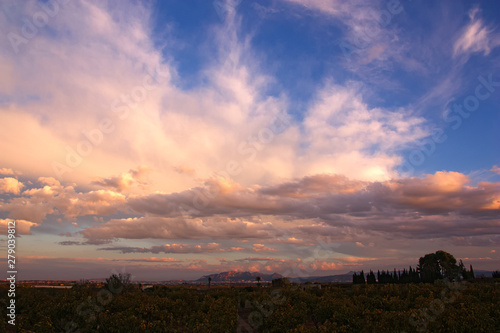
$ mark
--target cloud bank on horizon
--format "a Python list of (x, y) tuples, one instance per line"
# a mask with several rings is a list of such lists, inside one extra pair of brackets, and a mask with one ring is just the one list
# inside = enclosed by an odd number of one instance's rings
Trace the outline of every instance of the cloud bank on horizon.
[(413, 266), (420, 255), (442, 249), (468, 260), (478, 269), (497, 269), (500, 262), (496, 249), (500, 246), (500, 159), (499, 150), (500, 32), (497, 2), (436, 3), (424, 6), (408, 1), (279, 0), (273, 1), (114, 2), (52, 1), (7, 1), (0, 4), (0, 76), (0, 225), (5, 236), (9, 219), (16, 219), (23, 268), (19, 278), (91, 278), (109, 276), (111, 267), (125, 268), (141, 279), (196, 278), (204, 274), (230, 270), (274, 271), (287, 275), (325, 275), (361, 269)]

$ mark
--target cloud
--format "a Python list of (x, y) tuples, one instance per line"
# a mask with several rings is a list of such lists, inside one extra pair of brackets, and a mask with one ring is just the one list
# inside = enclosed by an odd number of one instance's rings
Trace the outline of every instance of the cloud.
[[(125, 194), (108, 190), (77, 190), (72, 186), (63, 186), (54, 178), (40, 177), (37, 185), (20, 193), (18, 197), (6, 197), (0, 204), (0, 210), (8, 212), (10, 217), (40, 224), (50, 215), (55, 218), (61, 216), (75, 224), (80, 217), (95, 215), (94, 224), (79, 231), (85, 240), (79, 241), (81, 245), (96, 244), (106, 244), (118, 239), (261, 239), (273, 244), (291, 244), (307, 246), (314, 244), (321, 235), (335, 236), (337, 240), (365, 243), (359, 237), (368, 233), (417, 238), (474, 235), (495, 235), (499, 229), (497, 217), (500, 210), (500, 184), (484, 181), (471, 186), (469, 177), (461, 173), (441, 171), (420, 177), (382, 181), (361, 181), (334, 174), (325, 174), (305, 177), (272, 185), (246, 187), (231, 180), (220, 177), (208, 179), (203, 187), (196, 187), (182, 192), (166, 194)], [(255, 251), (272, 251), (271, 247), (260, 242)], [(167, 251), (167, 248), (150, 248), (154, 251)], [(112, 217), (117, 213), (124, 214), (121, 218)], [(63, 243), (68, 246), (77, 243)]]
[(269, 224), (263, 224), (255, 223), (238, 218), (232, 219), (225, 217), (217, 217), (202, 219), (196, 218), (190, 219), (154, 217), (147, 216), (139, 218), (113, 219), (98, 226), (94, 227), (90, 227), (80, 232), (86, 239), (111, 239), (115, 238), (134, 239), (216, 239), (262, 238), (266, 239), (271, 237), (274, 228)]
[(470, 247), (496, 247), (500, 246), (500, 235), (499, 234), (495, 235), (485, 235), (477, 236), (471, 235), (457, 236), (451, 237), (450, 243), (457, 246)]
[(378, 260), (377, 258), (373, 258), (359, 257), (345, 256), (347, 257), (342, 257), (336, 258), (339, 260), (343, 262), (350, 263), (357, 263), (361, 262)]
[(20, 175), (21, 173), (22, 172), (15, 171), (9, 168), (0, 168), (0, 175), (8, 176), (11, 175)]
[(500, 174), (500, 167), (499, 167), (495, 165), (494, 165), (490, 171), (494, 172), (495, 173)]
[(493, 29), (487, 26), (480, 17), (480, 10), (476, 7), (469, 11), (469, 16), (470, 22), (463, 30), (460, 36), (455, 40), (453, 48), (453, 55), (456, 56), (463, 54), (467, 54), (483, 52), (485, 56), (489, 54), (491, 50), (500, 45), (500, 37), (493, 32)]
[(272, 243), (285, 244), (290, 244), (302, 246), (313, 246), (314, 244), (313, 242), (309, 241), (308, 241), (294, 237), (287, 237), (283, 238), (277, 238), (268, 242)]
[(205, 244), (194, 245), (184, 244), (165, 244), (161, 246), (154, 246), (150, 248), (140, 247), (110, 247), (97, 249), (104, 251), (119, 251), (123, 253), (189, 253), (203, 253), (226, 252), (240, 251), (244, 248), (233, 247), (225, 249), (221, 248), (220, 244), (216, 243), (209, 243)]
[[(31, 228), (34, 227), (38, 226), (39, 224), (32, 222), (24, 220), (15, 220), (15, 230), (17, 235), (31, 235)], [(12, 224), (8, 222), (14, 221), (11, 219), (0, 219), (0, 234), (4, 235), (8, 235), (8, 226), (12, 226)]]
[(308, 149), (304, 165), (306, 169), (302, 174), (316, 174), (327, 173), (344, 175), (352, 179), (369, 180), (388, 180), (394, 175), (392, 170), (400, 163), (400, 158), (395, 154), (396, 150), (406, 147), (407, 145), (428, 135), (427, 131), (423, 129), (424, 119), (410, 116), (407, 110), (390, 111), (379, 108), (372, 108), (365, 104), (356, 87), (345, 87), (327, 84), (318, 95), (316, 101), (308, 111), (303, 123)]
[[(471, 11), (468, 23), (448, 44), (441, 41), (457, 26), (448, 19), (439, 34), (432, 32), (430, 48), (422, 48), (418, 30), (407, 34), (400, 27), (403, 4), (396, 1), (288, 0), (286, 8), (295, 8), (294, 17), (305, 15), (324, 21), (329, 34), (354, 47), (349, 55), (339, 46), (330, 56), (341, 55), (340, 67), (325, 68), (324, 74), (335, 72), (335, 77), (317, 83), (309, 103), (297, 114), (278, 77), (271, 77), (267, 59), (253, 50), (257, 30), (249, 33), (237, 11), (229, 11), (224, 21), (206, 29), (206, 44), (193, 52), (195, 79), (185, 78), (186, 63), (172, 56), (179, 53), (178, 27), (173, 22), (163, 21), (159, 32), (153, 5), (133, 1), (117, 6), (112, 2), (68, 2), (15, 53), (9, 38), (0, 39), (0, 111), (2, 164), (0, 186), (0, 211), (6, 216), (18, 219), (19, 233), (45, 232), (58, 223), (56, 232), (75, 237), (59, 243), (67, 251), (80, 251), (75, 245), (100, 245), (103, 254), (128, 253), (227, 254), (234, 259), (238, 254), (276, 254), (276, 258), (256, 257), (241, 260), (164, 262), (173, 271), (190, 271), (234, 269), (290, 270), (300, 262), (290, 257), (312, 254), (322, 242), (332, 245), (322, 252), (347, 254), (345, 258), (302, 261), (302, 270), (342, 270), (364, 263), (359, 257), (372, 257), (373, 243), (386, 244), (381, 240), (414, 240), (449, 239), (457, 244), (498, 244), (500, 193), (498, 182), (475, 182), (472, 176), (448, 171), (403, 179), (394, 170), (401, 161), (401, 150), (429, 135), (428, 122), (414, 114), (418, 108), (397, 106), (414, 97), (429, 82), (412, 81), (413, 92), (391, 99), (392, 95), (408, 86), (386, 85), (390, 78), (407, 77), (408, 70), (428, 75), (432, 68), (442, 77), (442, 59), (434, 60), (435, 51), (456, 56), (451, 66), (461, 71), (465, 54), (490, 54), (500, 43), (493, 26), (488, 26), (476, 10)], [(22, 23), (40, 9), (40, 1), (10, 2), (3, 8), (15, 8), (0, 23), (0, 31), (21, 33)], [(424, 103), (428, 106), (458, 87), (461, 75), (454, 73), (441, 82)], [(146, 240), (144, 246), (109, 246), (118, 240)], [(74, 267), (70, 259), (40, 259), (42, 263)], [(127, 262), (141, 268), (142, 262), (163, 262), (154, 256)], [(274, 1), (265, 11), (285, 13)], [(376, 89), (391, 90), (389, 95), (373, 96)], [(98, 274), (112, 261), (101, 259)], [(156, 240), (169, 243), (151, 247), (150, 240)], [(432, 65), (419, 63), (417, 59), (432, 59)], [(76, 260), (91, 266), (91, 260)], [(359, 81), (342, 81), (351, 76)], [(22, 182), (15, 178), (23, 172)]]
[(339, 193), (354, 193), (359, 191), (366, 187), (369, 183), (364, 181), (352, 180), (342, 175), (333, 175), (322, 174), (305, 177), (296, 182), (291, 182), (282, 184), (272, 187), (268, 187), (260, 191), (261, 193), (274, 196), (279, 196), (297, 198), (305, 197), (304, 198), (320, 195)]
[[(80, 241), (64, 241), (58, 242), (59, 245), (66, 246), (73, 246), (78, 245), (76, 246), (89, 245), (102, 245), (112, 243), (112, 239), (92, 239), (94, 240)], [(70, 233), (69, 235), (65, 235), (70, 237), (72, 236)]]
[(146, 166), (141, 166), (136, 169), (131, 169), (128, 173), (123, 173), (119, 176), (112, 177), (108, 178), (100, 178), (92, 182), (92, 184), (98, 185), (111, 188), (115, 191), (122, 192), (128, 190), (135, 185), (145, 185), (144, 180), (150, 170)]
[(40, 177), (38, 181), (43, 187), (33, 188), (23, 191), (21, 197), (12, 198), (6, 202), (0, 202), (0, 211), (5, 211), (9, 212), (9, 216), (16, 219), (24, 219), (33, 221), (40, 223), (45, 219), (48, 214), (60, 214), (69, 219), (73, 219), (79, 216), (90, 215), (108, 215), (117, 212), (125, 202), (125, 196), (119, 193), (108, 190), (100, 190), (84, 192), (77, 192), (73, 186), (63, 186), (56, 179), (49, 177)]
[[(341, 61), (346, 69), (356, 72), (366, 82), (380, 82), (383, 70), (393, 69), (396, 63), (411, 71), (421, 70), (424, 66), (414, 59), (407, 56), (408, 45), (404, 42), (396, 22), (398, 17), (404, 12), (404, 4), (399, 1), (374, 1), (370, 2), (337, 0), (284, 0), (285, 3), (291, 4), (300, 9), (295, 11), (294, 15), (301, 15), (305, 12), (322, 15), (328, 19), (328, 24), (337, 25), (342, 31), (341, 39), (337, 42), (338, 50), (342, 52)], [(396, 85), (385, 80), (385, 84), (397, 89)]]
[(16, 179), (11, 177), (0, 178), (0, 193), (5, 193), (20, 194), (21, 189), (26, 186), (24, 184), (20, 182)]
[(178, 166), (173, 168), (177, 173), (182, 174), (191, 175), (191, 176), (196, 174), (196, 173), (195, 169), (184, 166)]
[(79, 245), (84, 245), (84, 243), (79, 241), (63, 241), (58, 243), (60, 245), (66, 246)]
[[(335, 175), (323, 175), (316, 177), (307, 177), (294, 181), (267, 187), (246, 188), (238, 184), (213, 179), (207, 182), (207, 187), (171, 194), (158, 194), (129, 198), (124, 205), (145, 216), (137, 218), (113, 219), (96, 226), (87, 228), (80, 233), (87, 239), (111, 239), (115, 238), (138, 239), (157, 238), (180, 239), (234, 239), (259, 238), (282, 244), (310, 244), (312, 235), (337, 235), (341, 240), (353, 239), (360, 229), (370, 232), (414, 238), (457, 236), (468, 234), (481, 235), (498, 233), (498, 222), (495, 218), (500, 210), (500, 183), (481, 182), (475, 186), (469, 185), (469, 177), (457, 172), (438, 172), (418, 178), (398, 179), (384, 182), (366, 182), (354, 181)], [(285, 235), (285, 230), (289, 231), (293, 236)]]
[[(9, 130), (0, 134), (0, 149), (7, 152), (5, 160), (32, 177), (44, 175), (86, 186), (91, 178), (94, 184), (120, 193), (138, 191), (140, 182), (129, 170), (136, 170), (137, 161), (151, 169), (148, 184), (152, 192), (179, 192), (199, 185), (199, 179), (208, 179), (216, 173), (226, 173), (245, 186), (268, 183), (270, 179), (303, 177), (319, 173), (339, 173), (357, 179), (353, 166), (360, 166), (359, 178), (365, 180), (386, 179), (398, 161), (394, 149), (422, 135), (420, 119), (365, 105), (360, 87), (342, 88), (328, 83), (316, 96), (317, 103), (311, 106), (304, 124), (288, 115), (289, 103), (286, 95), (270, 96), (266, 94), (276, 81), (266, 74), (259, 63), (260, 58), (251, 48), (251, 36), (240, 34), (241, 19), (233, 11), (222, 24), (207, 32), (213, 40), (213, 58), (200, 72), (200, 81), (207, 84), (182, 89), (175, 65), (162, 59), (174, 51), (169, 44), (160, 52), (151, 37), (151, 9), (147, 5), (109, 6), (105, 3), (69, 3), (48, 22), (47, 30), (58, 32), (57, 38), (43, 31), (29, 42), (15, 58), (8, 52), (0, 52), (1, 62), (19, 70), (12, 84), (25, 95), (13, 95), (7, 106), (0, 106), (0, 119)], [(334, 151), (325, 148), (324, 139), (340, 144)], [(343, 101), (340, 107), (327, 105), (334, 100)], [(26, 94), (36, 96), (28, 102), (23, 99)], [(170, 41), (175, 39), (168, 30), (165, 38)], [(26, 4), (19, 15), (32, 9)], [(12, 147), (16, 147), (22, 154), (15, 154)], [(8, 50), (12, 47), (7, 44), (0, 49)], [(40, 55), (37, 50), (49, 50)], [(351, 7), (342, 10), (347, 14)]]
[[(57, 38), (41, 33), (26, 46), (26, 50), (14, 58), (2, 52), (2, 61), (20, 69), (23, 61), (33, 50), (42, 49), (49, 50), (47, 54), (31, 57), (33, 66), (19, 71), (16, 82), (17, 90), (37, 97), (30, 103), (25, 103), (14, 95), (8, 108), (0, 108), (0, 119), (9, 129), (2, 140), (6, 160), (15, 155), (10, 161), (31, 174), (51, 174), (60, 179), (82, 182), (96, 175), (115, 174), (125, 166), (135, 165), (138, 158), (156, 170), (154, 186), (163, 190), (186, 186), (186, 180), (178, 180), (176, 176), (181, 168), (185, 171), (196, 169), (192, 165), (193, 155), (197, 158), (196, 171), (206, 178), (213, 170), (213, 156), (220, 156), (221, 152), (234, 151), (233, 143), (243, 142), (252, 133), (257, 133), (271, 122), (273, 116), (262, 111), (282, 109), (282, 102), (273, 98), (262, 98), (257, 87), (253, 87), (253, 73), (259, 72), (247, 69), (241, 58), (245, 51), (233, 35), (226, 44), (226, 36), (235, 34), (233, 28), (213, 32), (227, 53), (221, 53), (220, 63), (207, 70), (208, 87), (186, 91), (179, 88), (170, 80), (176, 70), (162, 61), (160, 51), (155, 49), (149, 35), (149, 9), (139, 5), (113, 7), (101, 4), (82, 3), (67, 3), (64, 10), (50, 20), (49, 27), (57, 31), (68, 31)], [(126, 187), (130, 184), (125, 176), (100, 178), (97, 182), (105, 186)], [(103, 122), (109, 125), (107, 131), (100, 130)], [(21, 154), (13, 153), (14, 142)], [(47, 71), (51, 73), (51, 80), (45, 80)], [(71, 116), (66, 110), (69, 104), (72, 108)], [(44, 142), (44, 149), (40, 149), (38, 142)], [(3, 50), (9, 50), (11, 45), (4, 45)], [(46, 118), (42, 125), (38, 116)], [(158, 153), (169, 151), (168, 157)], [(81, 14), (77, 16), (72, 15), (76, 10)], [(33, 9), (26, 5), (25, 11)]]
[(253, 251), (258, 252), (276, 252), (277, 250), (273, 248), (271, 248), (263, 244), (253, 244)]
[(481, 182), (476, 187), (472, 186), (465, 186), (469, 181), (469, 177), (457, 172), (437, 172), (433, 175), (428, 175), (423, 178), (416, 178), (404, 179), (387, 184), (392, 190), (391, 198), (396, 205), (400, 205), (422, 211), (428, 214), (438, 213), (437, 214), (455, 213), (467, 215), (484, 216), (494, 216), (500, 208), (500, 196), (498, 183)]
[(182, 262), (181, 260), (173, 258), (163, 258), (152, 257), (148, 258), (125, 258), (111, 259), (114, 261), (136, 262), (143, 262), (148, 263), (146, 262), (161, 263), (175, 263)]
[(251, 188), (246, 188), (238, 184), (228, 183), (221, 179), (207, 181), (206, 186), (172, 194), (158, 194), (132, 198), (129, 202), (130, 207), (140, 213), (175, 217), (184, 214), (200, 217), (224, 214), (237, 216), (266, 215), (289, 215), (298, 217), (302, 214), (307, 218), (317, 217), (317, 213), (351, 213), (370, 212), (374, 206), (388, 205), (397, 208), (420, 209), (433, 206), (445, 212), (462, 212), (469, 211), (479, 215), (495, 209), (499, 186), (495, 183), (482, 182), (475, 186), (466, 185), (469, 181), (467, 176), (457, 172), (436, 172), (435, 174), (417, 178), (400, 179), (383, 182), (368, 182), (352, 181), (342, 176), (334, 175), (322, 175), (302, 178), (296, 181), (283, 183), (275, 186)]
[(251, 271), (274, 272), (279, 272), (288, 276), (294, 277), (307, 276), (313, 276), (317, 274), (325, 274), (325, 272), (331, 272), (343, 269), (352, 269), (364, 262), (378, 260), (374, 258), (350, 257), (340, 257), (327, 260), (312, 258), (310, 260), (294, 259), (285, 259), (269, 257), (247, 257), (224, 262), (227, 264), (232, 265), (242, 263)]
[[(112, 104), (123, 94), (130, 93), (133, 88), (143, 89), (143, 79), (148, 74), (154, 73), (160, 62), (161, 57), (153, 48), (145, 31), (149, 23), (148, 12), (143, 5), (121, 6), (117, 9), (104, 3), (78, 2), (61, 5), (58, 14), (48, 19), (47, 26), (37, 30), (37, 34), (15, 54), (8, 40), (2, 39), (1, 61), (16, 69), (16, 77), (8, 77), (8, 83), (15, 87), (11, 93), (2, 89), (2, 94), (9, 95), (9, 104), (0, 106), (0, 117), (8, 129), (2, 132), (2, 149), (5, 153), (5, 160), (26, 174), (54, 174), (52, 162), (66, 163), (68, 154), (76, 155), (81, 150), (80, 157), (72, 159), (79, 166), (70, 166), (71, 171), (62, 178), (81, 181), (98, 170), (114, 170), (122, 162), (121, 166), (130, 164), (116, 154), (120, 148), (106, 157), (101, 150), (108, 150), (115, 133), (102, 136), (95, 131), (103, 120), (108, 119), (116, 130), (122, 113), (113, 111)], [(20, 33), (22, 19), (40, 11), (36, 0), (13, 6), (18, 9), (9, 20), (2, 20), (2, 30)], [(148, 98), (153, 99), (154, 92), (148, 90)], [(74, 172), (73, 168), (78, 168), (80, 172)]]

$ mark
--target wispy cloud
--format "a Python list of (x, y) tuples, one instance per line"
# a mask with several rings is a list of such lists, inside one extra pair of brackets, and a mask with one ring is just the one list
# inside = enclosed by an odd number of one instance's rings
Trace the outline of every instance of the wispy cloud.
[[(110, 263), (146, 269), (155, 276), (163, 276), (155, 262), (177, 274), (227, 270), (283, 271), (294, 267), (303, 272), (348, 270), (366, 264), (403, 262), (426, 246), (445, 243), (451, 246), (487, 248), (498, 244), (500, 201), (499, 169), (490, 159), (480, 170), (490, 170), (487, 178), (468, 171), (454, 172), (449, 163), (432, 165), (426, 173), (411, 179), (395, 172), (402, 161), (402, 152), (431, 134), (433, 116), (464, 88), (464, 76), (474, 72), (477, 58), (495, 61), (500, 40), (494, 24), (476, 6), (463, 23), (447, 3), (431, 15), (425, 5), (413, 14), (432, 25), (417, 27), (406, 8), (419, 5), (403, 1), (281, 0), (266, 6), (233, 2), (229, 10), (204, 16), (202, 46), (193, 47), (192, 59), (177, 59), (178, 32), (185, 27), (163, 19), (160, 23), (153, 5), (130, 1), (117, 6), (114, 2), (68, 2), (14, 53), (9, 38), (0, 39), (0, 147), (1, 155), (0, 182), (0, 223), (5, 234), (7, 217), (16, 219), (20, 236), (67, 250), (67, 258), (45, 256), (28, 242), (26, 260), (36, 270), (89, 266), (89, 274), (100, 274)], [(304, 23), (321, 43), (304, 52), (301, 62), (316, 61), (322, 66), (298, 112), (293, 91), (283, 90), (284, 79), (272, 69), (265, 48), (279, 48), (282, 53), (301, 46), (301, 40), (270, 42), (258, 26), (248, 29), (247, 18), (264, 13), (259, 24), (271, 27), (279, 18), (285, 24)], [(20, 32), (24, 19), (43, 9), (40, 1), (8, 2), (4, 8), (14, 8), (0, 19), (0, 31)], [(75, 253), (95, 248), (106, 258), (80, 258)], [(186, 85), (182, 73), (195, 70), (196, 82)], [(169, 254), (172, 258), (138, 257), (142, 254)], [(304, 78), (292, 68), (289, 78), (300, 81)], [(479, 115), (491, 118), (491, 109)], [(49, 236), (64, 236), (59, 243)]]
[(97, 249), (103, 251), (119, 251), (123, 253), (189, 253), (204, 253), (225, 252), (229, 252), (240, 251), (244, 249), (239, 247), (222, 248), (219, 243), (209, 243), (205, 244), (194, 245), (186, 244), (166, 244), (159, 246), (154, 246), (150, 248), (140, 247), (109, 247)]
[(463, 29), (459, 37), (455, 41), (453, 48), (453, 52), (454, 56), (465, 55), (482, 52), (484, 55), (488, 55), (490, 51), (500, 45), (500, 35), (494, 31), (493, 27), (488, 27), (481, 18), (479, 8), (475, 7), (469, 11), (469, 19), (470, 21), (467, 26)]

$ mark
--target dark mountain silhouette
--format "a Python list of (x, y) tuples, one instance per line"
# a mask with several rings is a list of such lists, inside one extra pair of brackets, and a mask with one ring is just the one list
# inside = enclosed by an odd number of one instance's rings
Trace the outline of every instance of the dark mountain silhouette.
[[(257, 276), (261, 276), (261, 282), (270, 282), (275, 279), (284, 277), (278, 273), (269, 274), (258, 272), (244, 272), (230, 271), (214, 274), (206, 275), (191, 282), (198, 283), (207, 283), (209, 276), (211, 279), (211, 283), (238, 283), (255, 282)], [(290, 282), (300, 283), (309, 282), (327, 283), (332, 282), (352, 282), (353, 271), (344, 274), (325, 276), (297, 277), (289, 278)]]
[(336, 282), (352, 282), (353, 271), (350, 271), (350, 272), (343, 274), (324, 276), (301, 277), (290, 278), (288, 279), (292, 282), (298, 283), (311, 282), (325, 283)]
[(277, 273), (269, 274), (258, 272), (246, 272), (228, 271), (230, 272), (225, 272), (214, 274), (207, 275), (203, 276), (197, 280), (192, 282), (199, 283), (203, 283), (207, 282), (210, 276), (212, 283), (241, 283), (245, 282), (256, 281), (256, 277), (261, 277), (261, 282), (270, 282), (274, 279), (280, 278), (283, 276)]

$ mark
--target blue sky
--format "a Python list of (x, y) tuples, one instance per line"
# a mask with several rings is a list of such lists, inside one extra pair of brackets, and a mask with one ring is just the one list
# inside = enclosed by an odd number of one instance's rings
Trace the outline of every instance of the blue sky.
[(419, 256), (442, 248), (480, 269), (497, 269), (500, 226), (499, 110), (500, 100), (500, 5), (497, 1), (455, 2), (306, 0), (240, 1), (79, 1), (66, 3), (53, 1), (2, 2), (0, 54), (0, 150), (0, 220), (5, 230), (8, 219), (18, 220), (24, 278), (91, 278), (109, 275), (109, 267), (131, 270), (140, 279), (195, 278), (204, 274), (228, 270), (256, 270), (293, 275), (324, 275), (363, 269), (382, 269), (414, 265)]
[[(418, 168), (419, 173), (428, 173), (441, 170), (454, 170), (467, 173), (485, 166), (499, 164), (498, 143), (498, 94), (481, 103), (480, 109), (481, 115), (465, 119), (458, 132), (451, 128), (442, 115), (454, 100), (460, 102), (471, 93), (478, 83), (477, 76), (497, 73), (499, 49), (488, 50), (488, 56), (481, 50), (469, 53), (463, 58), (453, 59), (452, 50), (453, 40), (470, 21), (469, 13), (477, 7), (486, 28), (495, 29), (498, 22), (495, 14), (500, 9), (498, 3), (492, 1), (481, 3), (465, 2), (452, 4), (430, 3), (423, 6), (410, 1), (382, 2), (373, 5), (374, 13), (383, 15), (383, 21), (368, 19), (369, 23), (380, 28), (380, 32), (374, 32), (373, 37), (362, 30), (360, 35), (367, 40), (362, 50), (376, 44), (379, 37), (391, 36), (390, 45), (414, 62), (416, 67), (409, 69), (403, 64), (381, 57), (367, 66), (356, 64), (356, 54), (346, 45), (351, 45), (358, 51), (353, 38), (346, 37), (347, 23), (318, 10), (314, 10), (314, 6), (275, 1), (240, 1), (234, 5), (229, 5), (230, 10), (236, 9), (241, 16), (240, 38), (250, 38), (251, 49), (263, 71), (272, 75), (274, 80), (266, 92), (272, 95), (286, 94), (292, 102), (289, 111), (296, 119), (301, 119), (316, 91), (328, 80), (342, 85), (352, 81), (361, 81), (370, 93), (368, 100), (371, 105), (395, 109), (399, 107), (418, 106), (414, 111), (426, 118), (430, 126), (443, 129), (449, 138), (436, 148), (443, 152), (427, 157), (425, 163)], [(161, 44), (165, 34), (172, 33), (183, 41), (171, 47), (166, 46), (164, 51), (165, 57), (174, 56), (182, 85), (187, 88), (205, 84), (199, 70), (214, 60), (205, 56), (208, 50), (216, 51), (210, 43), (210, 32), (214, 25), (225, 22), (223, 2), (197, 1), (173, 3), (165, 2), (155, 4), (155, 30)], [(448, 80), (450, 87), (434, 101), (419, 105), (423, 96), (431, 94), (435, 87)], [(389, 12), (388, 6), (394, 6), (394, 14)], [(470, 149), (479, 144), (482, 149)]]

